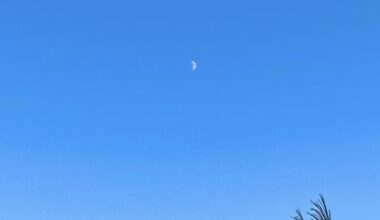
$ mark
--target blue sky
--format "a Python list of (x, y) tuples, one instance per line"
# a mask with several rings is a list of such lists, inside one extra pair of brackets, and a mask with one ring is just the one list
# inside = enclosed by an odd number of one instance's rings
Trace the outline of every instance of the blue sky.
[[(231, 1), (90, 1), (86, 0), (48, 1), (3, 0), (0, 6), (0, 219), (15, 220), (110, 220), (128, 219), (139, 220), (253, 220), (289, 219), (295, 208), (308, 209), (308, 201), (323, 192), (332, 210), (334, 219), (375, 219), (380, 202), (379, 123), (380, 67), (379, 56), (380, 46), (379, 1)], [(197, 60), (199, 69), (191, 71), (190, 60)]]

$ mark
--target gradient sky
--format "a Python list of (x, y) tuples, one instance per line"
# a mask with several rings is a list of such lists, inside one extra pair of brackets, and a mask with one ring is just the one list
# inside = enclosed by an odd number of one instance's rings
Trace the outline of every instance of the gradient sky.
[[(79, 0), (51, 1), (1, 0), (0, 5), (0, 219), (15, 220), (268, 220), (289, 219), (295, 208), (306, 209), (319, 192), (324, 194), (336, 220), (377, 219), (380, 202), (380, 85), (380, 1), (303, 1), (299, 0), (237, 1), (164, 1)], [(190, 62), (194, 58), (200, 67), (192, 72)]]

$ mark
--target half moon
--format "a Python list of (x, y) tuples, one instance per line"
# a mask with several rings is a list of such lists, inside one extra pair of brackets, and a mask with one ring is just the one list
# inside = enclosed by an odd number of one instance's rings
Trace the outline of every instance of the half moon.
[(197, 63), (195, 61), (191, 61), (192, 69), (193, 71), (196, 70), (197, 66)]

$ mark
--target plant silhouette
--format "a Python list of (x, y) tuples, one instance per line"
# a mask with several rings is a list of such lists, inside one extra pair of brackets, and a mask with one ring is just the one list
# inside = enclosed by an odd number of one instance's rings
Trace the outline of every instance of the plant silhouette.
[[(326, 202), (322, 194), (320, 194), (320, 198), (316, 201), (311, 200), (312, 206), (312, 207), (309, 212), (306, 213), (311, 217), (312, 220), (331, 220), (331, 212), (327, 207)], [(296, 215), (291, 217), (294, 220), (304, 220), (304, 218), (301, 211), (298, 208), (296, 211)]]

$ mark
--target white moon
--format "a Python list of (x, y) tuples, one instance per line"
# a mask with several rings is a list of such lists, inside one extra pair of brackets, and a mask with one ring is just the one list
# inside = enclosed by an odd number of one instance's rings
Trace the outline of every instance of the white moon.
[(193, 71), (196, 70), (197, 66), (197, 63), (195, 61), (191, 61), (192, 69)]

